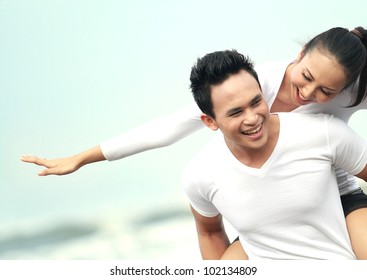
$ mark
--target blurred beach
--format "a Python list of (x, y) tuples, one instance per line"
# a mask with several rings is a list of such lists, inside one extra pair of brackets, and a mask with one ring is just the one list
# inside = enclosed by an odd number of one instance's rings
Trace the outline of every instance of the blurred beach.
[(122, 214), (119, 210), (112, 213), (105, 213), (98, 217), (78, 217), (77, 213), (74, 218), (70, 218), (64, 221), (54, 220), (33, 221), (12, 226), (2, 230), (0, 236), (0, 259), (12, 259), (16, 260), (33, 259), (74, 259), (97, 260), (108, 259), (131, 260), (191, 260), (200, 259), (200, 254), (197, 243), (194, 222), (186, 205), (168, 208), (158, 208), (148, 213), (144, 210)]
[[(156, 206), (153, 210), (141, 209), (134, 211), (118, 210), (95, 217), (84, 217), (76, 215), (72, 218), (63, 221), (57, 220), (45, 220), (33, 221), (12, 226), (2, 230), (0, 234), (0, 259), (25, 260), (44, 260), (48, 259), (61, 260), (67, 259), (80, 260), (170, 260), (179, 261), (201, 259), (196, 233), (194, 220), (185, 202), (169, 207)], [(237, 235), (230, 225), (225, 222), (228, 235), (232, 241)], [(363, 189), (367, 193), (367, 184), (360, 182)]]

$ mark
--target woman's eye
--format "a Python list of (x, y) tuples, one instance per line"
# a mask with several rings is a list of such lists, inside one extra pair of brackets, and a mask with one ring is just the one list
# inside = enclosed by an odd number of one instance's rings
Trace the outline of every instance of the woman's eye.
[(304, 74), (302, 74), (305, 80), (306, 79), (307, 81), (311, 81), (311, 78)]
[(325, 96), (330, 97), (332, 94), (331, 93), (324, 90), (321, 90), (321, 91)]

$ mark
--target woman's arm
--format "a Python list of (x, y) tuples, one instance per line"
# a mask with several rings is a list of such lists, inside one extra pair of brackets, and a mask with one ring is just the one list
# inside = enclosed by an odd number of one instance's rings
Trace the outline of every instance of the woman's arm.
[(20, 159), (24, 162), (33, 163), (47, 168), (37, 173), (41, 176), (52, 175), (64, 175), (72, 173), (76, 171), (83, 166), (87, 164), (102, 161), (106, 159), (110, 161), (120, 159), (141, 152), (151, 149), (167, 146), (176, 142), (204, 126), (200, 119), (201, 112), (195, 103), (172, 114), (147, 123), (119, 136), (105, 142), (100, 145), (69, 157), (49, 160), (31, 155), (24, 156)]
[(202, 113), (195, 103), (174, 113), (152, 121), (144, 124), (126, 133), (124, 133), (114, 138), (104, 142), (100, 145), (102, 152), (107, 160), (111, 161), (120, 159), (132, 155), (152, 149), (168, 146), (180, 140), (196, 131), (204, 126), (200, 119)]

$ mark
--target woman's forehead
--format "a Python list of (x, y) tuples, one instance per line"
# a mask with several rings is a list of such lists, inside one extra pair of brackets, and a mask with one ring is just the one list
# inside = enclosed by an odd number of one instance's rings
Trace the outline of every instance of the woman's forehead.
[(347, 79), (346, 73), (344, 67), (331, 55), (316, 49), (304, 55), (300, 62), (302, 67), (306, 71), (317, 81), (327, 87), (336, 88), (341, 88), (341, 89), (345, 86)]

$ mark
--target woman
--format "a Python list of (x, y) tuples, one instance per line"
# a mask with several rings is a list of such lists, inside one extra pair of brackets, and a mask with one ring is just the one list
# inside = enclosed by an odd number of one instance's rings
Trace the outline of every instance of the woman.
[[(306, 44), (296, 60), (290, 63), (284, 63), (268, 64), (256, 69), (259, 77), (264, 95), (272, 112), (329, 113), (347, 122), (352, 114), (358, 110), (367, 108), (366, 94), (367, 74), (367, 31), (360, 26), (351, 31), (343, 28), (333, 28), (316, 36)], [(116, 160), (146, 150), (171, 144), (202, 127), (199, 109), (195, 106), (145, 125), (77, 155), (61, 159), (47, 160), (32, 156), (21, 157), (23, 161), (38, 164), (47, 168), (38, 174), (42, 176), (54, 174), (59, 175), (67, 174), (75, 171), (86, 164), (104, 160)], [(367, 259), (367, 196), (362, 192), (354, 178), (342, 170), (336, 170), (337, 178), (348, 229), (353, 249), (358, 259)], [(223, 258), (243, 258), (247, 257), (237, 240), (228, 250)], [(139, 136), (148, 134), (158, 138), (147, 139)], [(337, 78), (335, 73), (342, 73), (343, 79)]]

